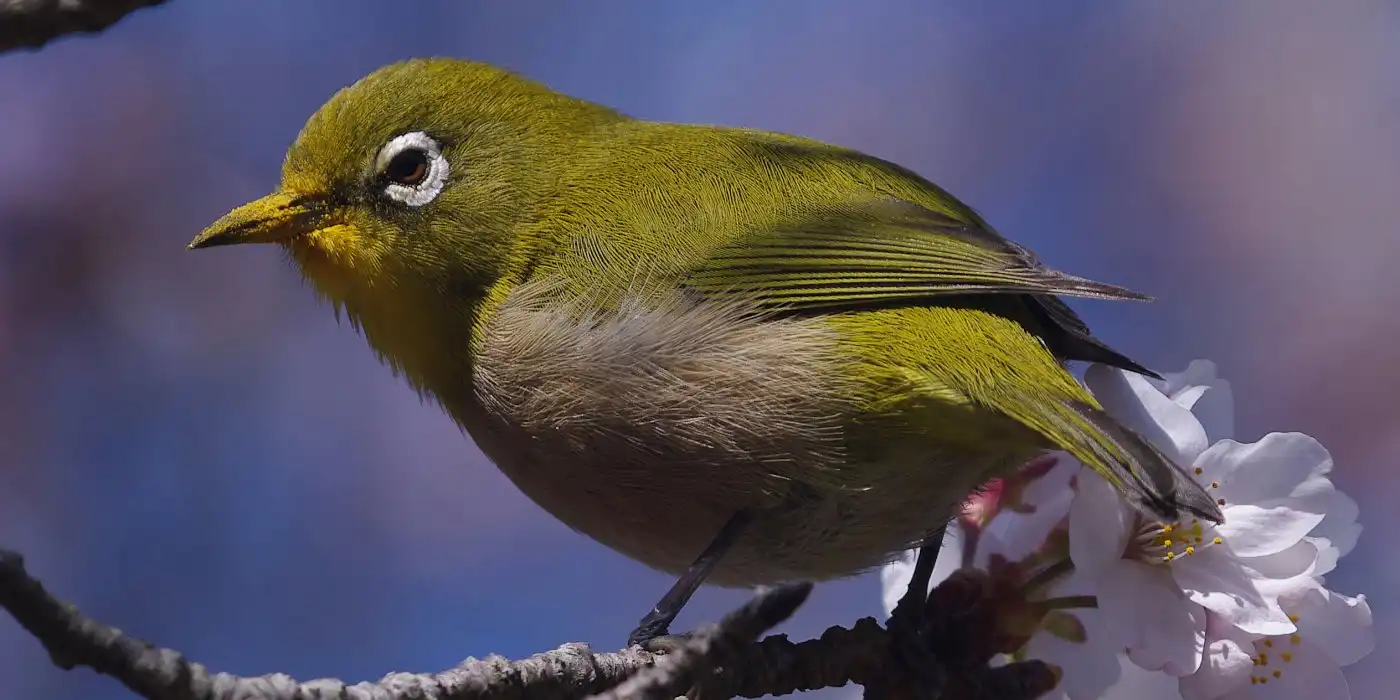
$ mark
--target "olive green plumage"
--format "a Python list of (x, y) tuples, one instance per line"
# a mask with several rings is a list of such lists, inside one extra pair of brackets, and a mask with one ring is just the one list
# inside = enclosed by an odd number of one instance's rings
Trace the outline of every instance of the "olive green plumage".
[(911, 171), (862, 153), (792, 136), (752, 130), (634, 120), (484, 64), (435, 58), (390, 65), (339, 93), (312, 117), (289, 153), (278, 193), (231, 212), (191, 245), (268, 241), (281, 242), (317, 290), (346, 313), (385, 361), (444, 407), (524, 493), (570, 526), (655, 568), (683, 570), (735, 511), (751, 512), (755, 520), (715, 569), (713, 582), (732, 585), (837, 577), (868, 568), (935, 534), (971, 489), (1045, 450), (1065, 449), (1107, 478), (1144, 509), (1164, 519), (1185, 511), (1218, 519), (1216, 504), (1160, 452), (1109, 418), (1062, 364), (1070, 360), (1100, 362), (1145, 373), (1145, 369), (1099, 342), (1056, 295), (1142, 300), (1135, 292), (1049, 270), (946, 192)]

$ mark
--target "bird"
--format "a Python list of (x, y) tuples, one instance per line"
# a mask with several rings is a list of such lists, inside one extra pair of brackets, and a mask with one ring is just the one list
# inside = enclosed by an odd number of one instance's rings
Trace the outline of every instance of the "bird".
[(360, 332), (382, 362), (446, 413), (526, 497), (573, 530), (677, 580), (630, 634), (629, 643), (655, 643), (701, 584), (735, 587), (832, 580), (868, 571), (917, 546), (924, 587), (946, 523), (973, 490), (1043, 453), (1064, 450), (1101, 475), (1148, 517), (1168, 521), (1189, 516), (1220, 521), (1220, 507), (1177, 463), (1107, 413), (1068, 367), (1077, 360), (1157, 376), (1095, 337), (1062, 297), (1145, 301), (1145, 294), (1051, 269), (945, 190), (910, 169), (859, 151), (789, 134), (738, 127), (642, 120), (484, 62), (439, 57), (411, 59), (384, 66), (337, 92), (310, 117), (287, 152), (276, 190), (227, 213), (195, 237), (189, 249), (253, 243), (277, 244), (323, 299)]

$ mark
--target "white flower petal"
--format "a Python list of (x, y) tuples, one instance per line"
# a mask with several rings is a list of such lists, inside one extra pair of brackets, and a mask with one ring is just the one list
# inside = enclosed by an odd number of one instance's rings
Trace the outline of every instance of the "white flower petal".
[(1077, 493), (1071, 506), (1069, 518), (1069, 541), (1070, 555), (1076, 569), (1083, 572), (1092, 579), (1104, 571), (1119, 565), (1137, 517), (1136, 513), (1111, 485), (1091, 470), (1081, 470), (1076, 482)]
[(1196, 464), (1213, 483), (1212, 492), (1224, 500), (1225, 521), (1216, 529), (1241, 556), (1260, 556), (1281, 551), (1299, 541), (1322, 521), (1335, 489), (1326, 475), (1332, 468), (1331, 456), (1315, 439), (1300, 433), (1271, 433), (1256, 443), (1243, 444), (1228, 440), (1217, 443), (1201, 454)]
[(1206, 630), (1207, 643), (1201, 667), (1196, 673), (1181, 679), (1180, 688), (1184, 700), (1213, 700), (1236, 688), (1247, 685), (1252, 671), (1255, 667), (1252, 655), (1254, 651), (1253, 637), (1215, 615), (1208, 615)]
[(1276, 600), (1267, 596), (1259, 590), (1252, 572), (1241, 564), (1231, 551), (1228, 543), (1197, 549), (1195, 555), (1179, 558), (1169, 566), (1176, 583), (1180, 585), (1192, 601), (1247, 632), (1258, 634), (1288, 634), (1296, 629)]
[(1292, 660), (1286, 662), (1281, 659), (1281, 652), (1271, 652), (1268, 665), (1254, 668), (1253, 675), (1264, 682), (1248, 684), (1222, 697), (1221, 700), (1348, 700), (1351, 696), (1344, 676), (1339, 667), (1316, 647), (1310, 647), (1304, 644), (1289, 651)]
[(1305, 541), (1285, 552), (1267, 557), (1245, 559), (1241, 560), (1241, 565), (1250, 570), (1253, 584), (1271, 606), (1279, 606), (1285, 613), (1289, 612), (1283, 602), (1285, 598), (1296, 600), (1308, 591), (1321, 588), (1317, 577), (1316, 558), (1313, 566), (1308, 566), (1299, 570), (1297, 562), (1290, 562), (1286, 568), (1281, 565), (1273, 571), (1261, 571), (1253, 569), (1253, 565), (1276, 563), (1287, 553), (1311, 550), (1315, 545)]
[(1302, 644), (1320, 647), (1327, 656), (1340, 666), (1352, 665), (1373, 651), (1375, 644), (1371, 610), (1365, 596), (1349, 597), (1321, 588), (1317, 588), (1307, 592), (1294, 604), (1284, 601), (1288, 611), (1299, 617), (1299, 632)]
[(1340, 556), (1339, 550), (1333, 546), (1325, 539), (1308, 537), (1303, 540), (1318, 549), (1313, 573), (1318, 577), (1322, 577), (1334, 570), (1339, 562)]
[(1234, 437), (1234, 410), (1232, 390), (1228, 381), (1218, 378), (1216, 364), (1207, 360), (1193, 360), (1183, 372), (1165, 375), (1164, 392), (1177, 403), (1191, 411), (1201, 423), (1210, 442)]
[(1173, 372), (1163, 373), (1163, 382), (1153, 382), (1159, 384), (1163, 392), (1176, 399), (1176, 395), (1186, 390), (1199, 386), (1212, 387), (1218, 382), (1225, 383), (1218, 376), (1218, 367), (1213, 361), (1204, 359), (1195, 359), (1190, 362), (1186, 368), (1179, 372)]
[(1059, 493), (1052, 495), (1048, 492), (1040, 494), (1038, 503), (1029, 514), (1002, 509), (984, 528), (983, 536), (995, 538), (996, 549), (985, 544), (979, 544), (977, 563), (980, 567), (987, 562), (991, 553), (995, 553), (1014, 561), (1018, 561), (1041, 548), (1052, 530), (1067, 518), (1075, 496), (1066, 479)]
[(1036, 507), (1049, 503), (1057, 503), (1068, 493), (1073, 493), (1072, 481), (1082, 468), (1082, 463), (1067, 453), (1055, 452), (1056, 463), (1049, 471), (1026, 486), (1021, 495), (1024, 505)]
[(1101, 578), (1096, 579), (1099, 606), (1105, 628), (1115, 642), (1127, 648), (1129, 657), (1134, 663), (1148, 670), (1161, 671), (1178, 676), (1191, 674), (1199, 667), (1204, 641), (1205, 611), (1188, 600), (1176, 586), (1164, 567), (1151, 566), (1127, 560), (1120, 565), (1107, 570)]
[(1359, 514), (1358, 505), (1351, 497), (1339, 490), (1334, 490), (1326, 510), (1326, 515), (1320, 524), (1309, 533), (1310, 537), (1324, 540), (1337, 550), (1337, 557), (1345, 556), (1354, 548), (1363, 528), (1357, 521)]
[[(1083, 643), (1070, 642), (1043, 631), (1032, 636), (1025, 649), (1025, 658), (1042, 660), (1059, 666), (1064, 673), (1058, 688), (1068, 700), (1097, 700), (1118, 680), (1120, 673), (1118, 654), (1121, 647), (1114, 642), (1102, 619), (1103, 611), (1096, 609), (1076, 609), (1064, 611), (1079, 618), (1087, 636)], [(1050, 589), (1048, 597), (1060, 597), (1074, 595), (1093, 595), (1095, 591), (1078, 571)]]
[(1086, 383), (1107, 411), (1117, 420), (1157, 445), (1164, 454), (1179, 464), (1187, 465), (1208, 446), (1205, 429), (1191, 412), (1173, 401), (1141, 376), (1101, 365), (1092, 365), (1086, 373)]
[(1283, 609), (1285, 613), (1289, 612), (1282, 601), (1286, 598), (1296, 598), (1306, 592), (1320, 587), (1319, 581), (1309, 571), (1289, 578), (1272, 578), (1262, 577), (1254, 579), (1254, 584), (1271, 606), (1277, 606)]
[(1241, 563), (1262, 577), (1273, 579), (1287, 579), (1304, 575), (1312, 576), (1321, 573), (1318, 569), (1321, 553), (1317, 544), (1308, 537), (1292, 546), (1278, 552), (1264, 556), (1244, 558)]
[(1094, 700), (1182, 700), (1176, 679), (1163, 673), (1147, 671), (1134, 664), (1124, 657), (1120, 656), (1121, 673), (1119, 682), (1100, 698)]
[[(1073, 643), (1046, 633), (1041, 633), (1032, 637), (1026, 648), (1026, 658), (1041, 660), (1059, 666), (1063, 673), (1058, 687), (1069, 700), (1097, 700), (1118, 680), (1119, 668), (1116, 649), (1100, 645), (1095, 648), (1092, 638), (1081, 644)], [(1073, 611), (1075, 615), (1083, 618), (1082, 613), (1091, 611)], [(1086, 628), (1091, 623), (1085, 621)]]

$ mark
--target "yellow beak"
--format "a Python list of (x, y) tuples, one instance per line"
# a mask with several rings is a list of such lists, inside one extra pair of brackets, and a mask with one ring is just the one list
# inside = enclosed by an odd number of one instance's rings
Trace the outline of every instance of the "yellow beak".
[(190, 250), (217, 246), (254, 243), (282, 243), (314, 230), (321, 224), (326, 212), (321, 198), (276, 192), (236, 208), (212, 224), (193, 239), (188, 246)]

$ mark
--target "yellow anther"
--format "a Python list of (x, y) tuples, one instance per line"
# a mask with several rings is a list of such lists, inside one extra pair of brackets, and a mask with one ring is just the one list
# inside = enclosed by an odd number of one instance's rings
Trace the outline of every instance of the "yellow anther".
[(1293, 658), (1292, 652), (1285, 652), (1287, 651), (1281, 653), (1281, 657), (1285, 663), (1291, 662)]

